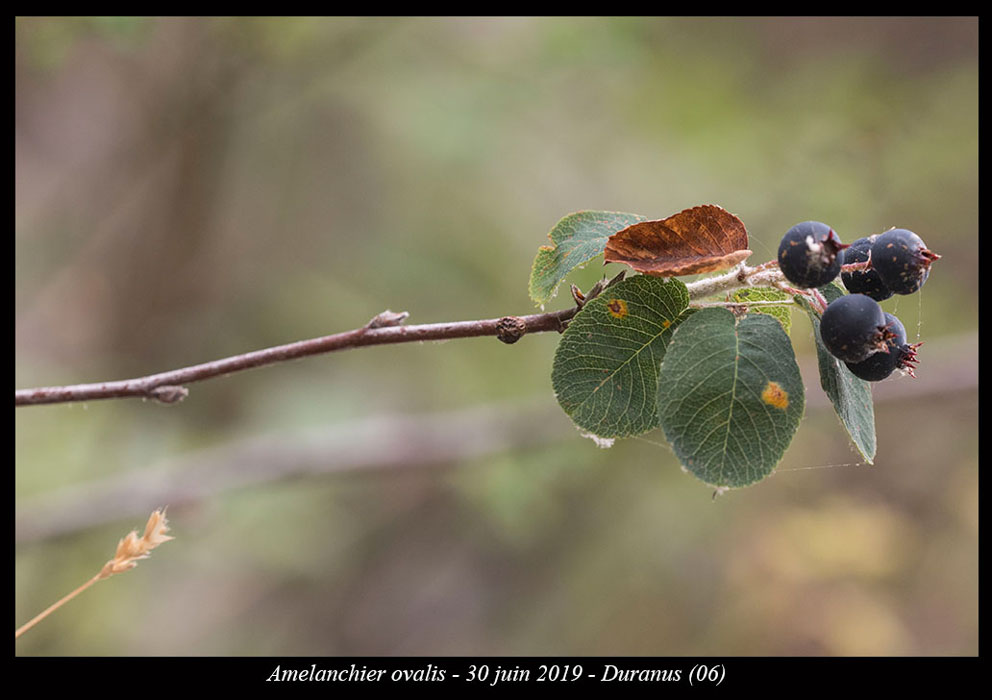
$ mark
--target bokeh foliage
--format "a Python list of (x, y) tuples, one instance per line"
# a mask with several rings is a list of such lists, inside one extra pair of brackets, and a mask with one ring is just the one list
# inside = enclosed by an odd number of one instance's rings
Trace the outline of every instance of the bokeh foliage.
[[(943, 256), (922, 294), (882, 303), (922, 339), (920, 380), (894, 380), (875, 387), (878, 451), (873, 468), (862, 467), (819, 386), (812, 333), (800, 314), (791, 330), (810, 404), (781, 467), (765, 484), (717, 499), (680, 468), (659, 435), (601, 450), (579, 437), (555, 403), (549, 374), (559, 335), (530, 336), (510, 347), (489, 339), (365, 349), (203, 383), (175, 408), (126, 401), (19, 409), (15, 415), (16, 497), (19, 511), (93, 479), (132, 474), (201, 450), (393, 413), (424, 415), (491, 405), (539, 411), (543, 445), (504, 435), (505, 450), (425, 468), (291, 481), (227, 492), (169, 511), (177, 541), (133, 572), (91, 590), (17, 642), (21, 654), (886, 654), (977, 654), (977, 353), (978, 19), (354, 18), (191, 19), (19, 18), (15, 27), (15, 382), (18, 387), (124, 378), (358, 326), (386, 308), (410, 311), (414, 323), (529, 313), (528, 281), (535, 248), (563, 215), (585, 209), (635, 212), (656, 218), (702, 203), (718, 203), (746, 222), (756, 263), (773, 258), (781, 233), (800, 220), (826, 221), (847, 241), (898, 225), (915, 231)], [(86, 579), (110, 556), (117, 539), (163, 503), (139, 503), (132, 518), (17, 547), (15, 612), (20, 623)], [(590, 265), (567, 278), (585, 289), (615, 266)], [(547, 308), (571, 303), (560, 293)]]

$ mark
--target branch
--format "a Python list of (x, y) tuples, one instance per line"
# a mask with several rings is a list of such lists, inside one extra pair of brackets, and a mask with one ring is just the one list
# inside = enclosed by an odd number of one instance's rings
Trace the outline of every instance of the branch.
[[(561, 311), (494, 319), (402, 326), (409, 313), (383, 311), (363, 327), (340, 333), (255, 351), (188, 367), (132, 379), (98, 383), (15, 390), (15, 406), (21, 406), (132, 397), (155, 400), (166, 404), (179, 402), (189, 394), (183, 385), (245, 370), (309, 356), (366, 346), (486, 336), (495, 336), (504, 343), (512, 344), (528, 333), (565, 330), (568, 322), (583, 305), (605, 289), (623, 279), (623, 272), (612, 280), (599, 282), (585, 296), (573, 285), (572, 294), (577, 306)], [(687, 283), (690, 299), (699, 300), (742, 287), (767, 286), (783, 289), (791, 293), (818, 294), (814, 291), (794, 290), (785, 286), (785, 279), (774, 260), (754, 267), (740, 265), (725, 274)]]
[(494, 319), (404, 326), (399, 324), (407, 317), (406, 313), (382, 312), (363, 327), (336, 334), (264, 349), (192, 366), (133, 379), (87, 384), (15, 390), (15, 406), (46, 404), (128, 397), (150, 398), (165, 403), (174, 403), (184, 399), (189, 392), (181, 385), (294, 359), (365, 346), (485, 336), (493, 336), (510, 345), (526, 334), (549, 331), (562, 331), (578, 310), (578, 306), (561, 311), (523, 316), (510, 316)]
[[(152, 465), (77, 484), (19, 502), (15, 516), (15, 542), (19, 545), (57, 537), (137, 516), (166, 502), (179, 513), (183, 507), (215, 500), (230, 492), (298, 479), (318, 479), (390, 471), (398, 473), (455, 465), (462, 467), (484, 464), (488, 456), (514, 450), (526, 450), (577, 437), (573, 427), (554, 403), (547, 405), (545, 397), (535, 397), (534, 402), (481, 406), (427, 415), (379, 415), (309, 430), (295, 430), (248, 437), (222, 445), (195, 450)], [(979, 337), (976, 332), (938, 338), (925, 346), (932, 369), (915, 380), (891, 378), (873, 386), (874, 402), (909, 406), (955, 396), (971, 405), (975, 402), (978, 388)], [(807, 412), (831, 410), (832, 404), (821, 390), (806, 393)], [(815, 353), (800, 359), (803, 377), (819, 377)]]

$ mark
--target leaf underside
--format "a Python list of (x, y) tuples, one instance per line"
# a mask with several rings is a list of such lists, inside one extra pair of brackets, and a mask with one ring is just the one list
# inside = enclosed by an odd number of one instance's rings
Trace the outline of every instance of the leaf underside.
[(748, 313), (761, 313), (769, 315), (779, 321), (787, 335), (791, 333), (791, 312), (795, 305), (792, 296), (780, 290), (767, 287), (746, 287), (735, 291), (731, 296), (732, 300), (738, 302), (760, 301), (765, 302), (782, 301), (782, 306), (752, 306), (748, 308)]
[[(857, 450), (868, 464), (872, 464), (877, 449), (874, 419), (874, 411), (870, 383), (853, 375), (842, 362), (829, 353), (822, 341), (820, 334), (820, 313), (804, 295), (795, 295), (796, 301), (806, 312), (812, 324), (816, 345), (821, 387), (827, 395)], [(829, 303), (845, 294), (836, 284), (832, 283), (818, 289)]]
[(575, 268), (602, 254), (609, 236), (645, 218), (637, 214), (603, 211), (581, 211), (566, 216), (557, 223), (548, 234), (552, 245), (539, 248), (533, 264), (529, 285), (529, 294), (536, 304), (544, 304), (554, 296), (561, 281)]

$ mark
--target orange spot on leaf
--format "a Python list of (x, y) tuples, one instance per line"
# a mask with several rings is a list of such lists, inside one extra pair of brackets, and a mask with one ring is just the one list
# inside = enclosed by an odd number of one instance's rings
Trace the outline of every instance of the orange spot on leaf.
[(624, 318), (628, 313), (627, 305), (625, 301), (621, 299), (611, 299), (607, 304), (607, 308), (611, 316), (620, 319)]
[(763, 401), (769, 405), (779, 409), (784, 410), (788, 407), (789, 403), (788, 393), (776, 382), (768, 382), (761, 396)]

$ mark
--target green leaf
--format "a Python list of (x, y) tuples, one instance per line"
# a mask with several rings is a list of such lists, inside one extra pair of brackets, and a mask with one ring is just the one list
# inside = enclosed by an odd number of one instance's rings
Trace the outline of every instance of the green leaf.
[(582, 211), (567, 215), (556, 224), (548, 235), (553, 245), (541, 247), (538, 251), (532, 269), (529, 286), (529, 294), (536, 304), (544, 304), (553, 297), (559, 284), (571, 270), (587, 262), (603, 252), (608, 238), (615, 233), (635, 223), (645, 220), (643, 216), (628, 213), (601, 211)]
[(804, 388), (790, 340), (778, 321), (767, 315), (749, 315), (738, 321), (730, 311), (722, 308), (706, 308), (690, 316), (674, 334), (659, 375), (658, 410), (661, 427), (683, 465), (703, 482), (720, 487), (740, 487), (750, 485), (767, 477), (778, 463), (795, 434), (804, 411)]
[(668, 342), (677, 326), (686, 316), (689, 298), (685, 285), (676, 279), (666, 283), (658, 277), (636, 276), (606, 289), (589, 303), (571, 320), (556, 351), (552, 373), (552, 384), (560, 405), (578, 427), (602, 438), (624, 437), (643, 433), (657, 426), (656, 400), (658, 373)]
[(733, 301), (740, 302), (759, 301), (763, 302), (782, 301), (783, 305), (765, 306), (754, 306), (748, 307), (748, 313), (762, 313), (770, 315), (780, 322), (787, 336), (791, 331), (791, 312), (795, 305), (791, 296), (783, 291), (767, 287), (746, 287), (735, 291), (732, 295)]
[[(806, 312), (813, 327), (816, 345), (821, 387), (827, 395), (856, 448), (868, 464), (872, 464), (876, 451), (876, 440), (873, 405), (870, 384), (854, 376), (842, 362), (829, 353), (822, 341), (820, 334), (820, 313), (804, 295), (796, 295), (795, 299)], [(832, 283), (818, 289), (829, 303), (845, 294), (837, 285)]]

